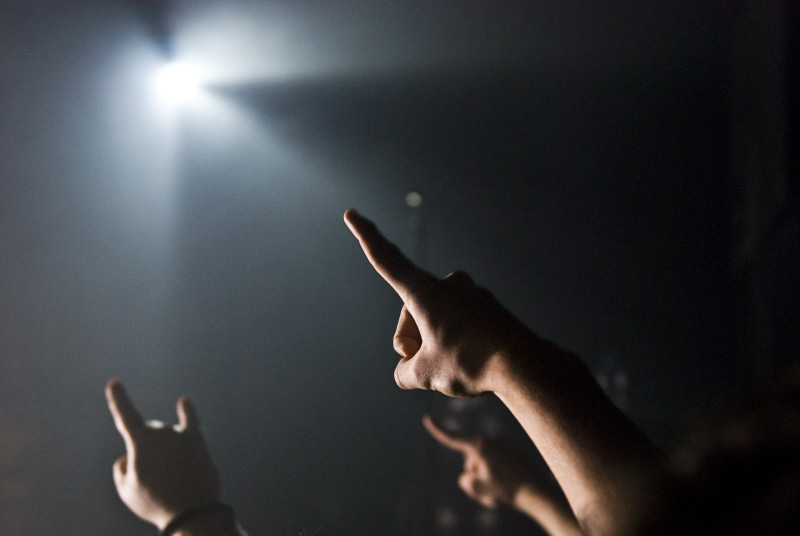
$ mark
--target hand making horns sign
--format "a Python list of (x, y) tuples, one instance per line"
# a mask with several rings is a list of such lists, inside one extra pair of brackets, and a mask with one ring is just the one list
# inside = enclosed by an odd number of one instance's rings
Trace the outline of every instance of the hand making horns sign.
[(155, 421), (145, 422), (127, 395), (121, 383), (112, 379), (106, 386), (106, 398), (117, 429), (125, 442), (126, 453), (117, 459), (113, 466), (114, 480), (119, 496), (129, 509), (142, 519), (154, 524), (161, 530), (178, 514), (199, 506), (218, 501), (220, 485), (216, 469), (210, 457), (201, 433), (194, 408), (189, 399), (184, 396), (177, 401), (178, 424), (171, 426)]

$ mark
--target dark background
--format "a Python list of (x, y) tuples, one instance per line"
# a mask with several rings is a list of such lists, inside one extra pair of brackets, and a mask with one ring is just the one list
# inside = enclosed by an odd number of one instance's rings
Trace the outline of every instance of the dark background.
[[(174, 421), (174, 401), (183, 393), (194, 398), (224, 480), (224, 495), (253, 534), (523, 534), (536, 529), (515, 514), (483, 512), (462, 497), (455, 484), (461, 461), (428, 439), (419, 422), (425, 411), (468, 433), (504, 433), (525, 447), (521, 433), (496, 400), (450, 401), (434, 393), (402, 392), (394, 386), (391, 339), (401, 302), (371, 269), (340, 217), (355, 206), (424, 267), (439, 275), (465, 269), (535, 330), (580, 354), (614, 398), (653, 439), (668, 448), (705, 414), (784, 368), (798, 351), (798, 243), (796, 111), (797, 19), (789, 2), (624, 2), (600, 7), (589, 2), (380, 2), (345, 0), (326, 2), (9, 1), (0, 12), (0, 532), (6, 536), (148, 534), (154, 531), (125, 510), (112, 488), (111, 463), (124, 449), (105, 407), (103, 385), (110, 376), (122, 379), (145, 417)], [(167, 44), (175, 58), (204, 63), (205, 91), (184, 103), (160, 101), (151, 84)], [(409, 190), (424, 194), (421, 208), (404, 202)]]

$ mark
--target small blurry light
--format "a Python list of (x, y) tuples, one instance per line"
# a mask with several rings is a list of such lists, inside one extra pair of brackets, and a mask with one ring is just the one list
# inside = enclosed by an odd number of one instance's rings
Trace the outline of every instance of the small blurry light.
[(198, 92), (201, 86), (199, 74), (197, 70), (190, 66), (185, 64), (174, 62), (170, 62), (161, 67), (157, 76), (156, 82), (159, 93), (165, 98), (169, 100), (182, 100), (190, 97)]
[(474, 405), (470, 403), (473, 399), (465, 398), (448, 398), (445, 402), (449, 410), (455, 413), (462, 413), (469, 409), (470, 407), (474, 407)]
[(481, 508), (476, 514), (476, 525), (482, 529), (482, 532), (489, 533), (495, 533), (499, 525), (499, 516), (497, 511), (484, 508)]
[(422, 194), (416, 191), (409, 191), (405, 197), (405, 201), (408, 206), (412, 208), (417, 208), (421, 206), (423, 202), (423, 198)]
[(502, 425), (498, 418), (489, 414), (483, 416), (480, 420), (479, 424), (479, 428), (481, 435), (488, 436), (499, 436), (502, 430)]
[(445, 532), (450, 532), (455, 530), (459, 522), (459, 515), (454, 509), (446, 506), (444, 506), (437, 509), (435, 513), (435, 522), (439, 529)]

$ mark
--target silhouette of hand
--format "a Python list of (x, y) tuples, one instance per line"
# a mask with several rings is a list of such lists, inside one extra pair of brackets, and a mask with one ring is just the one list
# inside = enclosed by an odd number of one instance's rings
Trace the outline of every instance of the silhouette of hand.
[(440, 427), (431, 417), (426, 415), (423, 419), (423, 425), (432, 436), (442, 445), (463, 455), (464, 459), (464, 469), (458, 480), (458, 484), (467, 496), (486, 507), (495, 508), (502, 506), (514, 506), (515, 497), (521, 488), (532, 480), (532, 471), (529, 465), (513, 447), (501, 438), (488, 438), (477, 436), (469, 437), (452, 433)]

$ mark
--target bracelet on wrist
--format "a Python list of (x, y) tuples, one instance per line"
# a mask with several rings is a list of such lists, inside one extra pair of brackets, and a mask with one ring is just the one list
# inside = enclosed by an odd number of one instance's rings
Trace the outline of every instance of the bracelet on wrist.
[(161, 532), (161, 536), (171, 536), (185, 523), (193, 519), (211, 514), (221, 514), (233, 521), (234, 515), (234, 510), (229, 506), (220, 502), (216, 501), (185, 510), (174, 517), (164, 528)]

